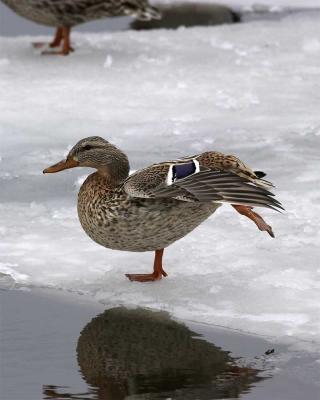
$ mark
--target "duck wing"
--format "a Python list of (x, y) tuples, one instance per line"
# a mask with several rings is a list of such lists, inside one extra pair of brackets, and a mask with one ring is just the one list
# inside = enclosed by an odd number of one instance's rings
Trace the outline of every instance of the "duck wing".
[(216, 152), (207, 152), (202, 154), (157, 164), (151, 166), (137, 172), (129, 177), (124, 183), (124, 189), (129, 196), (149, 198), (171, 198), (183, 201), (200, 202), (213, 202), (226, 203), (256, 207), (265, 207), (277, 210), (283, 209), (280, 202), (274, 198), (274, 194), (268, 190), (273, 185), (261, 177), (265, 175), (260, 171), (256, 173), (236, 157)]

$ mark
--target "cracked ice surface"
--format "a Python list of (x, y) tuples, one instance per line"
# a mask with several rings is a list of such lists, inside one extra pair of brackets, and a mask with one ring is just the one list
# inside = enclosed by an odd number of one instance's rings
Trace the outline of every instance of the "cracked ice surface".
[[(108, 305), (121, 303), (166, 309), (177, 316), (276, 337), (280, 340), (297, 342), (302, 347), (320, 346), (319, 294), (320, 284), (319, 248), (320, 198), (319, 173), (320, 118), (319, 114), (320, 70), (320, 29), (317, 15), (301, 13), (275, 22), (262, 22), (172, 31), (130, 32), (74, 35), (76, 52), (69, 57), (40, 57), (29, 45), (31, 37), (1, 38), (0, 77), (1, 140), (0, 145), (0, 271), (5, 282), (13, 285), (54, 287), (88, 293)], [(148, 272), (152, 266), (152, 254), (119, 252), (106, 249), (92, 242), (81, 229), (76, 213), (76, 193), (81, 179), (89, 170), (72, 170), (50, 176), (42, 176), (43, 168), (59, 160), (78, 139), (91, 135), (103, 136), (127, 152), (134, 170), (152, 163), (210, 149), (235, 154), (256, 169), (265, 171), (277, 187), (276, 192), (287, 211), (283, 214), (261, 209), (262, 214), (275, 230), (276, 240), (258, 231), (253, 224), (226, 205), (194, 232), (167, 249), (164, 261), (169, 277), (155, 284), (131, 283), (124, 278), (124, 272)]]

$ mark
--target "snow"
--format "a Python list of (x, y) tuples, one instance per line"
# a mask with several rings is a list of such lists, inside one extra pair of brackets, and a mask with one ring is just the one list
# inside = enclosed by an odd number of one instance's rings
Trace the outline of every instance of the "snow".
[[(52, 287), (89, 294), (106, 305), (125, 304), (165, 309), (180, 317), (270, 336), (276, 340), (303, 348), (320, 349), (319, 291), (320, 287), (319, 244), (320, 205), (319, 168), (320, 122), (319, 118), (320, 30), (317, 13), (300, 13), (277, 21), (264, 21), (207, 28), (180, 29), (176, 31), (126, 32), (95, 34), (78, 33), (73, 36), (76, 52), (68, 57), (43, 57), (28, 45), (34, 37), (0, 38), (0, 105), (1, 113), (0, 136), (0, 279), (8, 287), (8, 276), (19, 287)], [(130, 283), (123, 273), (152, 271), (152, 253), (130, 253), (108, 250), (92, 242), (81, 229), (76, 212), (76, 194), (83, 177), (89, 170), (79, 169), (48, 176), (41, 175), (44, 168), (60, 160), (78, 139), (91, 135), (103, 136), (127, 152), (134, 170), (152, 163), (211, 149), (234, 154), (256, 169), (267, 172), (267, 178), (277, 185), (276, 193), (287, 211), (282, 214), (266, 210), (260, 212), (273, 227), (276, 239), (258, 231), (252, 222), (236, 213), (230, 206), (224, 206), (198, 229), (166, 250), (164, 261), (169, 277), (153, 284)]]
[(218, 4), (225, 5), (246, 10), (250, 10), (259, 12), (269, 11), (273, 12), (277, 12), (284, 8), (316, 8), (319, 6), (319, 2), (316, 0), (222, 0), (220, 1), (212, 0), (156, 0), (151, 2), (155, 4), (190, 3)]

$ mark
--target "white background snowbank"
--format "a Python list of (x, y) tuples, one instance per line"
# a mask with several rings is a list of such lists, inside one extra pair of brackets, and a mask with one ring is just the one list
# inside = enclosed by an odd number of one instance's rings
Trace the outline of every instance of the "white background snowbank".
[[(0, 39), (0, 106), (1, 112), (0, 139), (0, 270), (25, 286), (49, 286), (87, 292), (109, 305), (121, 303), (163, 308), (178, 316), (274, 336), (282, 340), (292, 337), (306, 347), (313, 341), (320, 345), (319, 295), (320, 283), (319, 248), (320, 198), (319, 171), (320, 119), (319, 115), (320, 71), (320, 28), (318, 15), (299, 15), (276, 22), (263, 22), (173, 31), (132, 32), (74, 35), (76, 52), (68, 57), (43, 57), (34, 52), (29, 44), (32, 38)], [(212, 149), (236, 154), (255, 169), (264, 170), (277, 186), (277, 194), (287, 210), (283, 215), (264, 209), (262, 214), (274, 228), (276, 240), (258, 231), (255, 226), (228, 206), (224, 206), (209, 220), (187, 237), (167, 249), (164, 262), (169, 277), (156, 284), (131, 283), (125, 279), (124, 272), (150, 272), (154, 255), (112, 251), (96, 245), (82, 231), (76, 213), (77, 179), (90, 171), (73, 170), (50, 176), (42, 176), (43, 168), (59, 160), (79, 138), (100, 134), (127, 152), (134, 170), (154, 162)]]
[(279, 7), (301, 8), (310, 7), (318, 7), (320, 3), (316, 0), (155, 0), (153, 1), (149, 1), (155, 4), (186, 3), (190, 2), (193, 3), (208, 3), (228, 5), (233, 7), (240, 8), (250, 9), (255, 8), (262, 10), (266, 7), (275, 10)]
[(161, 0), (154, 0), (150, 2), (157, 4), (158, 3), (185, 3), (189, 2), (196, 3), (208, 3), (230, 5), (234, 6), (251, 7), (257, 5), (262, 5), (274, 7), (280, 6), (291, 7), (318, 7), (319, 5), (318, 0), (219, 0)]

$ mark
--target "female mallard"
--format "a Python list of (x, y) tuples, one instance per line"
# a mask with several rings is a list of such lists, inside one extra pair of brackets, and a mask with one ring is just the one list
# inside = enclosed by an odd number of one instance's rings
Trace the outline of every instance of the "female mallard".
[(167, 275), (162, 266), (162, 257), (164, 249), (177, 240), (185, 236), (211, 215), (224, 203), (229, 203), (240, 213), (253, 220), (260, 230), (266, 231), (274, 238), (272, 228), (256, 213), (251, 210), (253, 206), (275, 209), (282, 209), (281, 205), (266, 188), (273, 184), (263, 179), (264, 173), (252, 170), (236, 157), (216, 152), (207, 152), (194, 156), (152, 165), (129, 176), (129, 164), (127, 156), (119, 149), (101, 137), (89, 137), (79, 141), (71, 150), (66, 159), (44, 170), (43, 173), (52, 173), (79, 166), (96, 168), (96, 172), (88, 176), (80, 189), (78, 196), (78, 214), (82, 227), (92, 240), (108, 248), (127, 251), (155, 251), (154, 270), (152, 274), (125, 274), (130, 280), (143, 282), (158, 280)]
[[(56, 33), (54, 39), (49, 45), (52, 48), (59, 47), (63, 41), (63, 46), (60, 51), (52, 52), (43, 51), (43, 54), (56, 54), (67, 55), (72, 49), (70, 42), (70, 31), (73, 26), (90, 21), (107, 17), (126, 15), (130, 15), (138, 19), (147, 20), (160, 18), (160, 12), (149, 4), (147, 0), (0, 0), (19, 15), (32, 21), (41, 24), (56, 27)], [(35, 47), (41, 47), (45, 43), (36, 43)]]

